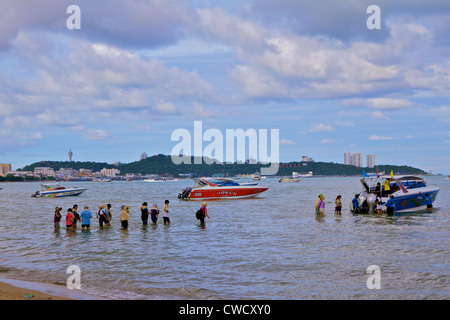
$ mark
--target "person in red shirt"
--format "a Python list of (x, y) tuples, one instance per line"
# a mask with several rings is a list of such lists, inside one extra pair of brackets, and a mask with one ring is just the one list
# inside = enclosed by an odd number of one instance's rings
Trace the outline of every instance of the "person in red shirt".
[(74, 216), (72, 212), (73, 212), (72, 209), (73, 208), (69, 208), (67, 213), (66, 216), (66, 228), (68, 229), (72, 229)]

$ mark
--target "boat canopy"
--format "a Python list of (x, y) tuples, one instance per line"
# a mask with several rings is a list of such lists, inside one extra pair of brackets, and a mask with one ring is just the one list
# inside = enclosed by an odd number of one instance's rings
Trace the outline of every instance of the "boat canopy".
[(391, 190), (395, 191), (401, 189), (404, 193), (408, 193), (408, 189), (422, 188), (427, 187), (426, 182), (421, 177), (409, 175), (396, 175), (392, 176), (388, 175), (378, 176), (380, 177), (374, 176), (364, 177), (361, 181), (364, 188), (367, 192), (373, 192), (378, 183), (382, 186), (389, 178), (390, 182), (390, 186)]

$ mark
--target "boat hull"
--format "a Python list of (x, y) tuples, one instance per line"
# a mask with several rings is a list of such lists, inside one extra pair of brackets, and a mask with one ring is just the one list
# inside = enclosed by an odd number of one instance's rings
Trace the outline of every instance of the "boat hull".
[(254, 197), (259, 195), (269, 189), (268, 187), (248, 188), (244, 187), (238, 188), (227, 188), (221, 187), (219, 188), (203, 188), (193, 189), (189, 196), (188, 200), (201, 200), (224, 199), (236, 199)]
[(81, 189), (67, 189), (63, 191), (59, 190), (57, 190), (43, 191), (36, 194), (35, 197), (46, 198), (55, 198), (71, 196), (77, 196), (87, 190), (88, 189), (83, 189), (79, 188)]
[(434, 202), (439, 192), (439, 189), (432, 189), (430, 190), (425, 190), (421, 192), (404, 194), (396, 195), (394, 193), (394, 212), (413, 212), (426, 210), (426, 203), (425, 205), (426, 193), (431, 198), (432, 202)]

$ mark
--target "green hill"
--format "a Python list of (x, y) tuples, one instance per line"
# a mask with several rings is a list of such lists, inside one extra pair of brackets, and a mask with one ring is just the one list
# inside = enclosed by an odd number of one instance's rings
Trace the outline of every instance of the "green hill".
[[(122, 163), (117, 166), (103, 162), (91, 162), (43, 161), (32, 164), (18, 170), (27, 171), (32, 171), (37, 167), (50, 167), (57, 171), (61, 168), (86, 169), (90, 169), (94, 172), (100, 171), (104, 168), (115, 168), (119, 169), (121, 174), (132, 173), (147, 175), (148, 174), (168, 174), (176, 176), (183, 173), (194, 173), (200, 176), (211, 176), (215, 174), (222, 174), (230, 176), (234, 176), (240, 174), (252, 174), (256, 172), (260, 172), (261, 167), (268, 167), (268, 165), (256, 164), (213, 164), (209, 165), (205, 163), (199, 164), (194, 164), (194, 157), (191, 157), (191, 164), (181, 164), (177, 165), (173, 163), (171, 156), (160, 154), (149, 158), (125, 164)], [(300, 173), (307, 173), (311, 170), (315, 176), (319, 175), (336, 176), (362, 175), (362, 170), (368, 173), (376, 171), (374, 168), (361, 168), (349, 165), (327, 162), (290, 162), (279, 164), (278, 176), (287, 176), (291, 175), (293, 171)], [(392, 170), (397, 174), (421, 174), (426, 173), (422, 170), (408, 166), (386, 165), (377, 166), (379, 172), (384, 172), (388, 175)]]

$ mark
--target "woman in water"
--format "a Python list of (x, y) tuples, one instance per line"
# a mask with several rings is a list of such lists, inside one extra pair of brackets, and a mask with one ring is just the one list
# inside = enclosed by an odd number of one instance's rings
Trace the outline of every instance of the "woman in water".
[(144, 202), (140, 208), (141, 214), (141, 219), (143, 223), (144, 226), (146, 226), (148, 222), (148, 216), (149, 214), (147, 202)]

